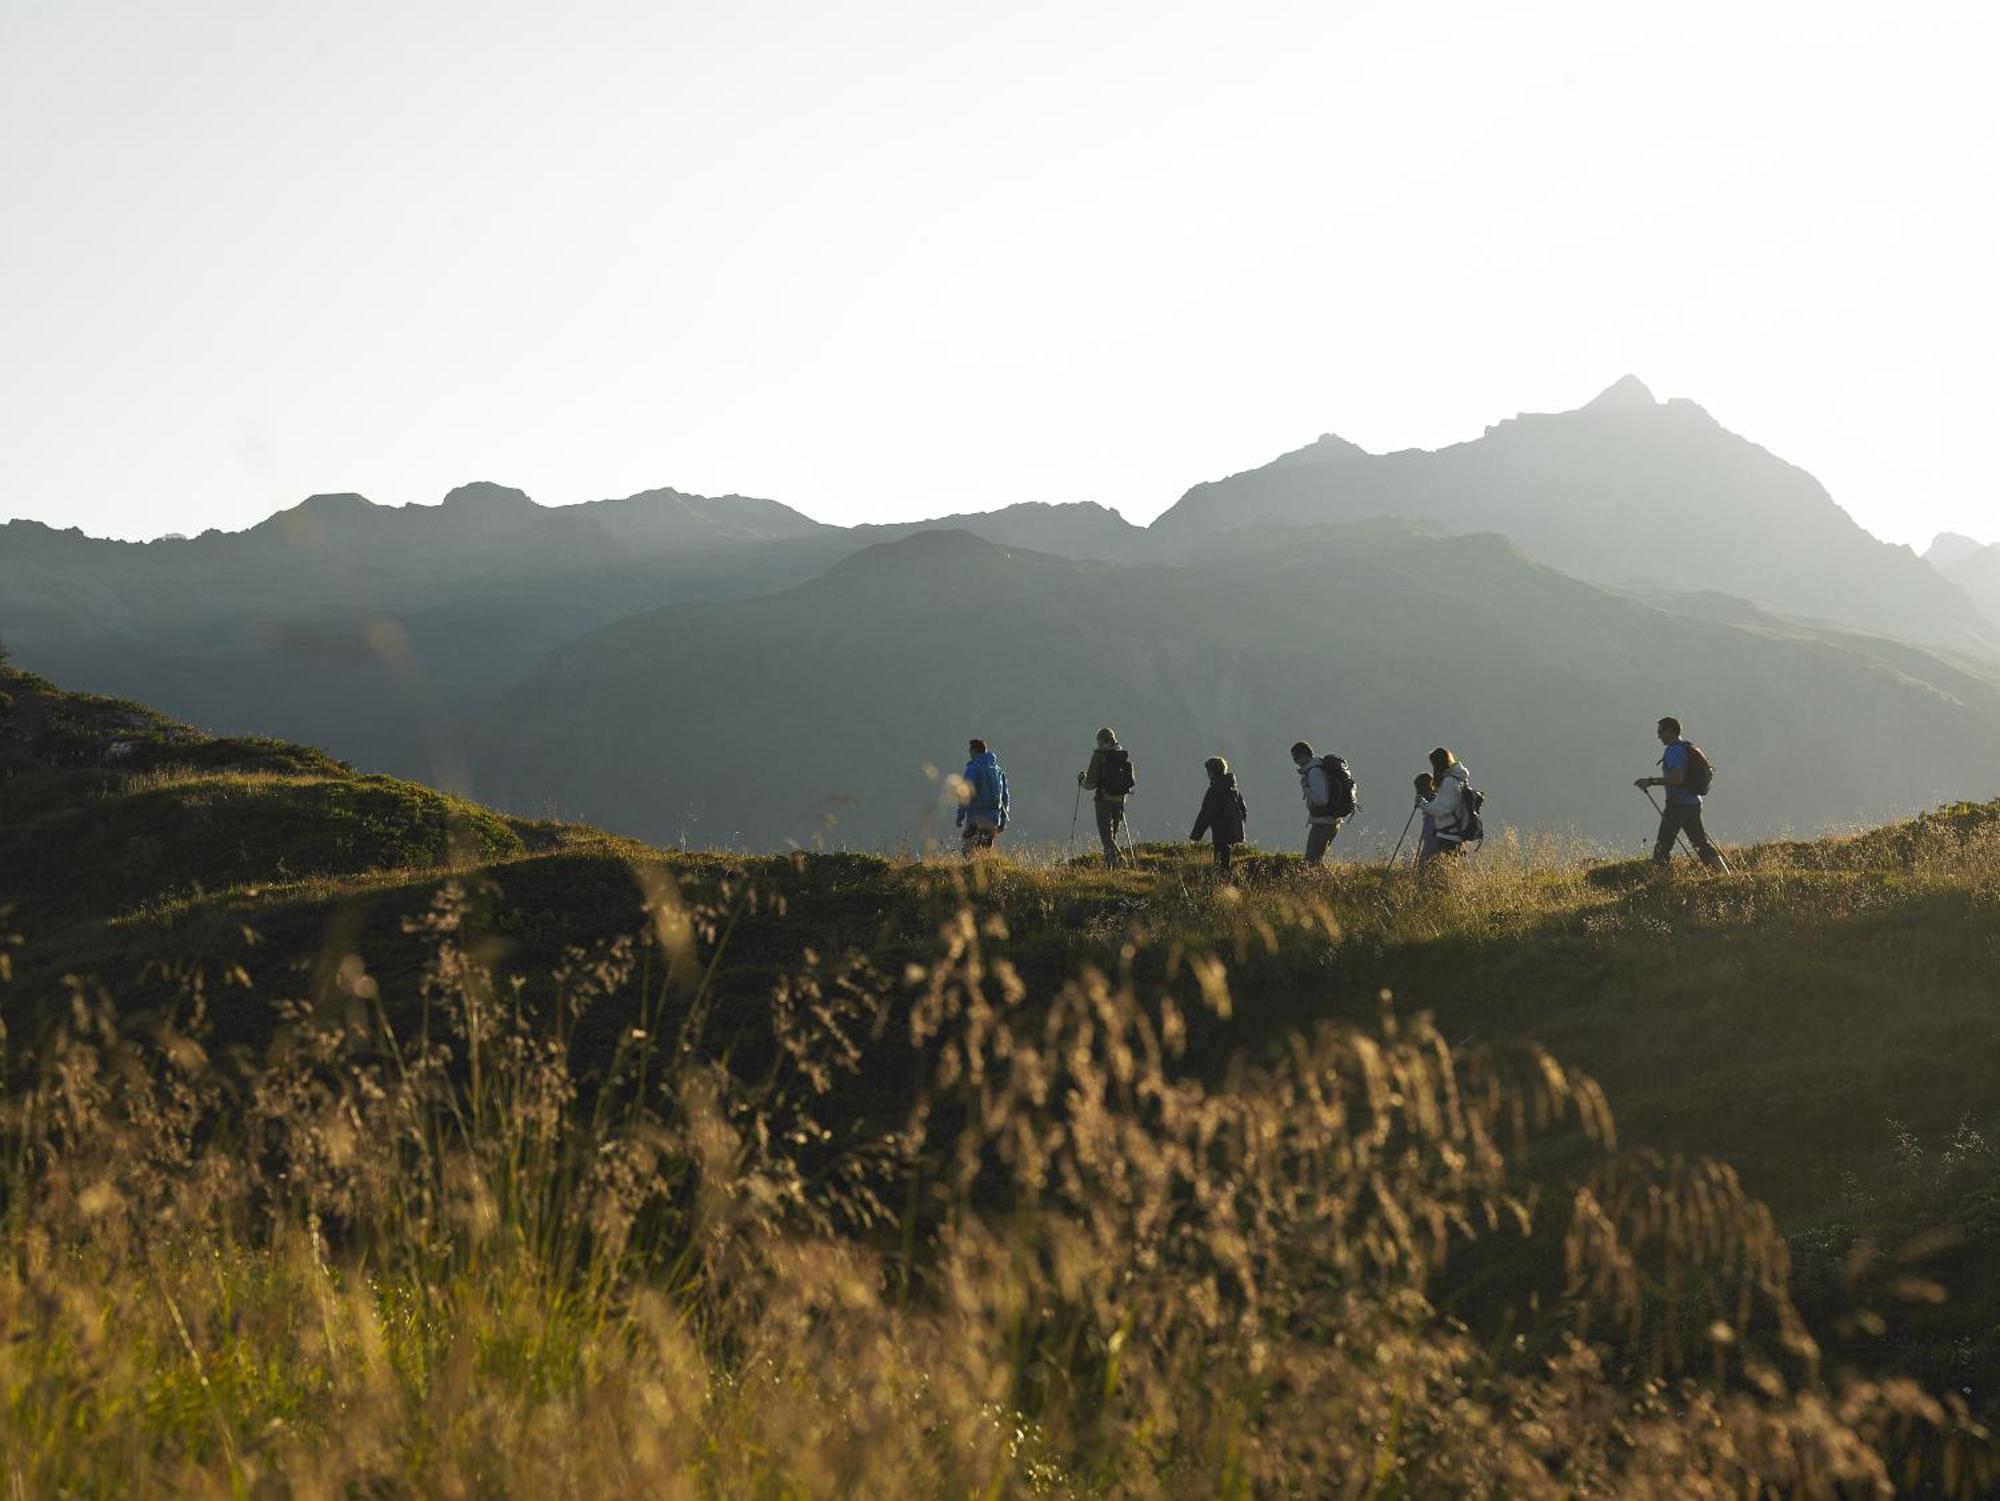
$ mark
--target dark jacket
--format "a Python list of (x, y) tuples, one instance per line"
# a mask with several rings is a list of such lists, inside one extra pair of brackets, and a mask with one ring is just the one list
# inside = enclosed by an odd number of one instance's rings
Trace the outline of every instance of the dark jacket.
[(1244, 843), (1247, 807), (1237, 787), (1235, 773), (1226, 773), (1218, 777), (1212, 777), (1190, 839), (1199, 840), (1211, 831), (1218, 842), (1231, 845)]

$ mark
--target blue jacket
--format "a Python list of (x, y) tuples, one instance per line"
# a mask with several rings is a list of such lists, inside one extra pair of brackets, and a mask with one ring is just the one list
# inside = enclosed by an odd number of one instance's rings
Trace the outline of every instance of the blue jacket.
[(968, 762), (962, 776), (971, 790), (970, 798), (958, 810), (957, 821), (961, 826), (969, 815), (978, 814), (995, 820), (1000, 828), (1006, 827), (1010, 805), (1008, 781), (997, 760), (997, 755), (990, 750)]
[[(1687, 743), (1684, 739), (1678, 739), (1666, 746), (1660, 762), (1664, 774), (1679, 771), (1685, 776), (1689, 763)], [(1703, 799), (1690, 788), (1668, 784), (1665, 789), (1667, 802), (1672, 805), (1701, 807)]]

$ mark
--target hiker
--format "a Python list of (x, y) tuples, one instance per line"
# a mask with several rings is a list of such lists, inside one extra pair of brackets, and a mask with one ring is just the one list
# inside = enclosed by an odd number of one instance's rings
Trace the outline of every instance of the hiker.
[(1420, 848), (1419, 865), (1423, 866), (1440, 857), (1453, 857), (1460, 854), (1477, 816), (1466, 768), (1447, 748), (1437, 747), (1429, 755), (1431, 791), (1426, 797), (1419, 779), (1416, 806), (1424, 815), (1428, 831), (1427, 842)]
[(1123, 863), (1116, 837), (1124, 824), (1126, 799), (1136, 786), (1136, 778), (1129, 754), (1119, 743), (1114, 731), (1108, 726), (1097, 731), (1096, 745), (1086, 770), (1078, 774), (1078, 787), (1092, 792), (1096, 827), (1107, 866), (1116, 869)]
[(1216, 869), (1226, 877), (1231, 871), (1232, 847), (1244, 842), (1247, 807), (1237, 787), (1237, 780), (1223, 757), (1215, 756), (1203, 762), (1210, 781), (1189, 840), (1198, 841), (1206, 834), (1212, 838)]
[(1664, 749), (1660, 762), (1662, 776), (1638, 778), (1634, 784), (1642, 789), (1658, 786), (1665, 789), (1665, 805), (1652, 858), (1655, 865), (1669, 865), (1678, 836), (1685, 835), (1705, 867), (1726, 869), (1724, 860), (1706, 834), (1703, 821), (1703, 796), (1712, 777), (1705, 754), (1683, 739), (1682, 724), (1671, 715), (1658, 721), (1657, 736)]
[[(1417, 856), (1417, 864), (1422, 865), (1434, 848), (1436, 840), (1436, 820), (1430, 812), (1423, 812)], [(1435, 779), (1428, 771), (1415, 776), (1413, 783), (1417, 807), (1421, 809), (1435, 795), (1436, 787)]]
[(1309, 742), (1300, 741), (1291, 748), (1292, 759), (1299, 772), (1302, 794), (1308, 810), (1309, 819), (1305, 861), (1310, 867), (1319, 865), (1345, 821), (1357, 808), (1355, 783), (1344, 760), (1336, 755), (1316, 756)]
[(1009, 821), (1010, 802), (1008, 781), (994, 754), (983, 739), (973, 738), (969, 743), (969, 759), (962, 775), (961, 803), (955, 819), (962, 832), (962, 854), (969, 859), (976, 853), (990, 849)]

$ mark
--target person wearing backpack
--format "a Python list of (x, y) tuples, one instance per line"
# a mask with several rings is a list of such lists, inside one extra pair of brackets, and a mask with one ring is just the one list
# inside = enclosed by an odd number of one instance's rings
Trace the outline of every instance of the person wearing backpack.
[(1212, 838), (1216, 869), (1226, 877), (1231, 871), (1232, 847), (1244, 842), (1247, 819), (1247, 806), (1237, 786), (1237, 780), (1224, 758), (1215, 755), (1203, 763), (1210, 781), (1189, 840), (1198, 841), (1206, 834)]
[[(1417, 854), (1417, 865), (1425, 864), (1436, 849), (1436, 823), (1434, 817), (1426, 812), (1422, 817)], [(1420, 809), (1436, 793), (1436, 781), (1430, 772), (1424, 772), (1413, 778), (1413, 785), (1417, 805)]]
[(1086, 770), (1078, 774), (1078, 786), (1092, 792), (1096, 825), (1107, 866), (1116, 869), (1123, 863), (1116, 838), (1124, 823), (1126, 799), (1136, 787), (1136, 777), (1129, 753), (1120, 745), (1114, 731), (1106, 726), (1097, 732), (1096, 745)]
[(1308, 809), (1308, 833), (1304, 860), (1310, 867), (1319, 865), (1344, 823), (1358, 808), (1357, 787), (1346, 762), (1337, 755), (1316, 756), (1309, 742), (1294, 743), (1290, 753), (1300, 776), (1301, 793)]
[(1664, 751), (1660, 761), (1662, 776), (1638, 778), (1634, 784), (1642, 789), (1658, 786), (1665, 789), (1665, 805), (1652, 858), (1656, 865), (1668, 866), (1678, 837), (1684, 835), (1704, 865), (1712, 869), (1725, 867), (1722, 857), (1706, 834), (1703, 819), (1703, 799), (1712, 786), (1713, 766), (1700, 748), (1685, 740), (1681, 723), (1671, 715), (1658, 721), (1657, 734)]
[(1007, 779), (994, 754), (982, 739), (975, 738), (969, 741), (969, 759), (963, 773), (956, 822), (962, 833), (962, 853), (967, 859), (993, 847), (998, 836), (1007, 826), (1010, 813), (1010, 797)]
[(1426, 865), (1436, 858), (1458, 856), (1466, 842), (1483, 838), (1484, 831), (1480, 813), (1483, 797), (1471, 789), (1467, 768), (1446, 747), (1435, 748), (1430, 754), (1432, 792), (1427, 798), (1419, 785), (1415, 805), (1431, 828), (1429, 847), (1420, 850), (1419, 865)]

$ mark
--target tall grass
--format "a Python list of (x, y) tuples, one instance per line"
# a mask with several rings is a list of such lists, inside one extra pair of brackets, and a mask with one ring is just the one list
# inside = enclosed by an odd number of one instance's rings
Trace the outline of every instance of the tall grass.
[[(1909, 1384), (1833, 1377), (1790, 1299), (1785, 1242), (1728, 1169), (1625, 1148), (1597, 1086), (1536, 1049), (1456, 1050), (1427, 1022), (1384, 1009), (1374, 1027), (1316, 1025), (1224, 1067), (1188, 1052), (1209, 1018), (1230, 1011), (1237, 954), (1278, 952), (1338, 923), (1318, 881), (1279, 873), (1255, 897), (1188, 877), (1098, 964), (1035, 987), (1009, 961), (1006, 892), (1061, 876), (988, 865), (933, 874), (956, 889), (922, 961), (803, 951), (777, 970), (757, 1016), (720, 1009), (713, 980), (744, 917), (781, 899), (736, 876), (697, 902), (646, 866), (647, 929), (567, 957), (541, 1000), (492, 970), (469, 920), (479, 893), (450, 882), (413, 926), (431, 956), (410, 994), (386, 995), (360, 955), (338, 954), (282, 1005), (282, 1026), (254, 1051), (209, 1048), (221, 997), (191, 968), (174, 1003), (135, 1017), (80, 980), (46, 1036), (12, 1038), (0, 1131), (0, 1474), (11, 1495), (1307, 1496), (1869, 1496), (1915, 1481), (1970, 1496), (2000, 1477), (1963, 1412)], [(1385, 924), (1491, 918), (1528, 883), (1582, 879), (1528, 857), (1437, 887), (1382, 880)]]

